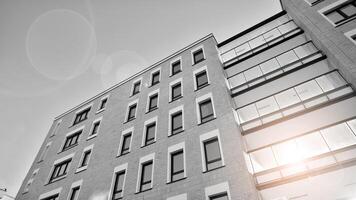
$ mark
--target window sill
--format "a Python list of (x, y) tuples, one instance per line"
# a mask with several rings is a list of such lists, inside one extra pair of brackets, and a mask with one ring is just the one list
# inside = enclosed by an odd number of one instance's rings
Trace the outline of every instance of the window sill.
[(87, 141), (96, 137), (97, 137), (98, 134), (94, 134), (96, 135), (91, 135), (86, 139)]
[(65, 149), (64, 149), (57, 153), (58, 154), (62, 153), (63, 152), (67, 151), (74, 148), (75, 147), (79, 145), (78, 143), (76, 144), (75, 144)]
[(152, 143), (142, 146), (139, 148), (143, 148), (151, 145), (157, 142), (155, 141), (152, 142)]
[(192, 66), (194, 66), (206, 60), (206, 58), (203, 59), (193, 63)]
[(212, 121), (216, 119), (218, 117), (214, 117), (214, 118), (207, 120), (208, 121), (198, 123), (198, 126), (205, 124)]
[(187, 179), (187, 177), (183, 177), (183, 178), (173, 181), (168, 182), (166, 183), (167, 185), (175, 183), (183, 180)]
[(169, 77), (172, 77), (182, 72), (182, 70), (179, 71), (173, 74), (169, 75)]
[(76, 170), (75, 172), (76, 174), (86, 170), (88, 166), (86, 165), (87, 166), (83, 166), (77, 169)]
[(148, 189), (136, 192), (133, 194), (138, 194), (148, 191), (152, 190), (154, 188), (150, 188)]
[(136, 119), (136, 117), (132, 118), (128, 120), (123, 123), (124, 124), (128, 123)]
[(205, 84), (194, 90), (194, 92), (198, 91), (210, 85), (210, 83), (206, 83), (208, 84)]
[(101, 109), (95, 112), (95, 114), (98, 114), (104, 111), (106, 109), (104, 108), (102, 109)]
[(173, 134), (172, 133), (168, 135), (168, 137), (172, 137), (181, 133), (184, 132), (184, 129), (180, 131)]
[(168, 102), (171, 103), (183, 98), (182, 94), (181, 96), (175, 98)]
[(145, 112), (145, 114), (147, 114), (154, 111), (158, 109), (158, 107), (154, 107), (156, 108), (153, 108)]
[(150, 88), (151, 88), (159, 84), (161, 82), (157, 82), (157, 83), (152, 84), (147, 87)]
[(132, 94), (128, 97), (130, 98), (134, 96), (135, 96), (141, 92), (137, 92), (137, 93)]
[(130, 151), (128, 152), (119, 154), (115, 157), (118, 157), (116, 158), (124, 156), (130, 153)]
[(221, 165), (223, 166), (216, 167), (216, 168), (204, 171), (202, 172), (205, 173), (206, 173), (220, 169), (225, 167), (225, 165)]
[(51, 181), (44, 185), (45, 186), (46, 186), (59, 181), (65, 178), (66, 178), (66, 174), (65, 176), (59, 177)]

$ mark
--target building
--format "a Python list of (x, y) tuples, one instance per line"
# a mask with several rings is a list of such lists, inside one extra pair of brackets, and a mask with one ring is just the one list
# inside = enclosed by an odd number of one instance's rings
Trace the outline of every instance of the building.
[(356, 99), (355, 95), (356, 77), (356, 2), (348, 0), (281, 0), (283, 11), (248, 29), (220, 43), (210, 34), (55, 118), (52, 126), (36, 158), (17, 195), (16, 200), (35, 199), (43, 200), (74, 199), (111, 199), (184, 200), (189, 199), (220, 200), (256, 199), (271, 200), (294, 200), (337, 199), (344, 200), (356, 198)]

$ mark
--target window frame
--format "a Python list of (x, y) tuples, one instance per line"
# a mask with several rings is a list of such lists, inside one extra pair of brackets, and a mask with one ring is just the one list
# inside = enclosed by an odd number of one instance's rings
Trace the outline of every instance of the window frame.
[(81, 188), (83, 181), (84, 180), (80, 180), (78, 181), (77, 181), (73, 183), (72, 184), (70, 188), (70, 192), (68, 194), (67, 200), (71, 200), (73, 193), (74, 189), (79, 188), (78, 190), (78, 194), (77, 198), (73, 199), (76, 200), (80, 199), (79, 198), (79, 196)]
[[(75, 112), (72, 120), (72, 126), (75, 126), (88, 119), (90, 117), (88, 117), (92, 108), (93, 104), (93, 103), (90, 104), (85, 106)], [(78, 115), (81, 115), (79, 114), (86, 111), (87, 109), (88, 111), (86, 117), (86, 118), (78, 122), (76, 122), (76, 119)]]
[[(179, 105), (181, 106), (178, 106), (170, 110), (169, 109), (168, 126), (168, 136), (172, 136), (178, 134), (182, 132), (184, 132), (185, 129), (184, 124), (184, 105)], [(182, 130), (178, 132), (173, 134), (173, 117), (174, 115), (179, 113), (180, 111), (182, 115)]]
[[(140, 93), (142, 88), (142, 77), (141, 77), (137, 79), (132, 82), (131, 90), (130, 95), (130, 97), (135, 96), (135, 95)], [(135, 85), (138, 84), (139, 82), (139, 87), (138, 92), (133, 91), (135, 90)]]
[[(210, 85), (211, 83), (210, 81), (208, 69), (206, 65), (202, 67), (200, 67), (200, 68), (193, 71), (194, 92), (195, 91), (197, 91), (201, 89)], [(204, 72), (205, 71), (207, 78), (207, 83), (203, 85), (198, 88), (197, 78), (197, 74), (198, 75)]]
[(43, 193), (39, 196), (38, 200), (45, 200), (51, 197), (58, 195), (58, 199), (59, 199), (62, 189), (62, 187), (58, 187), (60, 188), (57, 188), (48, 192), (44, 193)]
[[(196, 98), (196, 106), (197, 122), (199, 125), (202, 124), (206, 123), (213, 120), (217, 118), (216, 114), (216, 110), (215, 109), (213, 96), (211, 92)], [(206, 121), (202, 122), (201, 110), (200, 107), (201, 103), (203, 103), (207, 101), (209, 101), (209, 99), (210, 99), (212, 107), (213, 113), (213, 118)]]
[[(109, 94), (101, 98), (99, 103), (98, 108), (96, 112), (96, 114), (101, 112), (105, 110), (108, 103), (108, 100), (110, 95)], [(104, 106), (102, 109), (103, 102), (106, 101)]]
[[(139, 99), (136, 99), (136, 100), (129, 102), (126, 110), (125, 120), (124, 123), (126, 123), (132, 121), (136, 119), (138, 107)], [(131, 107), (135, 106), (136, 106), (135, 111), (134, 117), (133, 118), (129, 118), (129, 114), (131, 109)]]
[[(89, 140), (97, 136), (100, 130), (101, 125), (103, 117), (98, 117), (100, 118), (95, 119), (92, 123), (89, 133), (88, 138), (87, 136), (87, 140)], [(96, 131), (96, 134), (92, 134), (92, 133), (94, 129), (95, 124), (96, 124), (99, 123), (98, 127)]]
[[(167, 156), (167, 184), (170, 183), (176, 182), (187, 178), (187, 174), (186, 159), (185, 142), (181, 142), (181, 143), (176, 144), (168, 147)], [(173, 160), (173, 155), (180, 152), (182, 152), (183, 156), (183, 167), (184, 165), (183, 174), (183, 178), (175, 180), (172, 180), (173, 176), (172, 172), (173, 166), (172, 168)]]
[[(350, 39), (352, 43), (356, 45), (356, 28), (354, 29), (349, 31), (343, 34), (349, 39), (349, 41)], [(355, 37), (355, 39), (352, 38)]]
[[(218, 128), (207, 133), (205, 133), (199, 136), (200, 142), (201, 155), (202, 163), (202, 169), (203, 173), (218, 169), (225, 166), (225, 162), (222, 144), (220, 134), (220, 130), (219, 132)], [(207, 142), (215, 139), (219, 140), (218, 141), (220, 153), (221, 161), (221, 166), (208, 170), (207, 165), (206, 157), (205, 142)]]
[[(204, 61), (205, 59), (206, 61), (206, 56), (205, 52), (204, 47), (205, 46), (201, 45), (197, 47), (195, 47), (195, 48), (191, 50), (191, 53), (192, 65), (195, 65)], [(203, 59), (199, 61), (195, 62), (194, 54), (198, 52), (199, 51), (201, 50), (203, 54)]]
[[(161, 81), (161, 68), (158, 68), (154, 70), (150, 73), (150, 87), (152, 87), (159, 84)], [(158, 77), (158, 82), (154, 83), (153, 82), (153, 76), (158, 73), (159, 74)]]
[(212, 197), (216, 197), (218, 195), (227, 194), (228, 200), (232, 200), (231, 195), (229, 187), (229, 183), (227, 181), (225, 182), (224, 182), (210, 186), (204, 188), (205, 194), (205, 199), (207, 200), (211, 200)]
[[(122, 131), (120, 138), (120, 142), (119, 145), (118, 152), (117, 156), (122, 156), (127, 154), (131, 152), (132, 138), (133, 140), (134, 127), (130, 127), (132, 128), (124, 129), (126, 130)], [(129, 148), (128, 152), (124, 153), (123, 152), (124, 139), (127, 135), (131, 135), (130, 144), (129, 143)]]
[(119, 165), (114, 168), (114, 171), (112, 176), (111, 185), (110, 187), (108, 199), (111, 200), (113, 199), (113, 195), (115, 187), (116, 182), (117, 174), (124, 172), (124, 178), (122, 188), (121, 195), (121, 199), (124, 196), (125, 188), (126, 179), (128, 171), (128, 163), (124, 163), (124, 164)]
[[(334, 12), (340, 8), (343, 7), (351, 2), (351, 4), (353, 0), (339, 0), (319, 10), (318, 9), (319, 14), (323, 17), (330, 23), (335, 27), (337, 27), (346, 23), (352, 20), (356, 19), (356, 15), (350, 16), (350, 18), (345, 18), (347, 19), (342, 20), (335, 24), (334, 22), (327, 17), (327, 14)], [(356, 2), (355, 5), (356, 7)]]
[[(170, 61), (170, 75), (169, 75), (170, 77), (175, 75), (178, 74), (183, 71), (182, 68), (182, 57), (180, 56)], [(173, 66), (174, 68), (174, 64), (178, 63), (176, 62), (179, 62), (180, 70), (178, 72), (174, 73)]]
[[(141, 147), (149, 146), (150, 145), (156, 142), (157, 138), (158, 119), (158, 117), (156, 116), (154, 117), (149, 119), (144, 122), (143, 134)], [(146, 142), (147, 132), (147, 127), (153, 124), (154, 124), (155, 124), (155, 136), (153, 142), (152, 142), (148, 144), (146, 144), (147, 140)]]
[[(172, 102), (177, 100), (183, 97), (183, 78), (179, 78), (169, 83), (169, 102)], [(173, 87), (177, 86), (179, 83), (181, 87), (181, 94), (180, 96), (175, 98), (174, 100), (173, 97)]]
[[(66, 151), (73, 148), (74, 147), (78, 145), (81, 139), (81, 135), (85, 132), (84, 131), (85, 126), (84, 125), (66, 134), (65, 138), (61, 146), (61, 147), (58, 152), (59, 153)], [(72, 145), (68, 147), (65, 147), (65, 146), (67, 142), (68, 137), (72, 137), (71, 136), (76, 134), (77, 133), (79, 132), (80, 132), (80, 133), (78, 137), (77, 143)]]
[[(146, 113), (148, 113), (158, 109), (159, 107), (159, 102), (160, 90), (158, 89), (155, 90), (150, 92), (147, 96), (146, 111)], [(156, 107), (150, 108), (151, 103), (151, 99), (153, 96), (157, 96), (157, 103)]]
[[(54, 162), (52, 165), (51, 169), (46, 182), (47, 184), (51, 184), (52, 183), (63, 179), (67, 176), (71, 166), (75, 153), (73, 153), (66, 156), (56, 160)], [(65, 162), (68, 161), (69, 159), (69, 162), (66, 168), (66, 174), (62, 176), (53, 178), (52, 179), (54, 171), (56, 166)]]
[[(155, 153), (152, 153), (140, 158), (139, 163), (138, 171), (137, 176), (136, 193), (139, 193), (147, 191), (152, 189), (153, 188), (154, 178), (155, 157)], [(141, 190), (142, 182), (141, 184), (142, 178), (142, 168), (144, 164), (148, 163), (151, 162), (152, 162), (151, 183), (151, 184), (150, 188), (145, 190)]]
[[(83, 149), (83, 152), (80, 158), (77, 169), (76, 168), (76, 173), (78, 173), (87, 169), (90, 162), (91, 157), (93, 152), (94, 144), (88, 146)], [(89, 157), (87, 159), (87, 164), (83, 166), (82, 164), (83, 164), (84, 159), (87, 152), (91, 152), (89, 153)]]

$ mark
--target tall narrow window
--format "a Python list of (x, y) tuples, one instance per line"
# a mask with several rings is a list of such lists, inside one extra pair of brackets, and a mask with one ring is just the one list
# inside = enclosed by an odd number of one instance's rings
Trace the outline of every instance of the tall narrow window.
[(79, 138), (82, 132), (82, 130), (78, 131), (73, 134), (72, 134), (66, 138), (65, 143), (63, 147), (62, 151), (64, 151), (71, 148), (72, 147), (77, 145), (79, 140)]
[(52, 174), (50, 178), (50, 183), (62, 177), (66, 176), (69, 164), (70, 164), (71, 160), (72, 159), (67, 159), (69, 160), (66, 160), (58, 164), (55, 164)]
[(82, 159), (81, 166), (82, 167), (87, 166), (89, 162), (89, 159), (91, 154), (91, 150), (87, 150), (89, 151), (85, 151)]
[(172, 98), (171, 96), (172, 101), (174, 101), (180, 98), (181, 96), (182, 98), (181, 88), (181, 84), (180, 82), (172, 86)]
[(156, 122), (149, 124), (146, 126), (145, 146), (150, 144), (154, 143), (155, 139), (156, 126)]
[(193, 58), (194, 64), (196, 64), (204, 60), (205, 58), (204, 59), (204, 54), (203, 49), (199, 49), (199, 50), (193, 52)]
[(151, 188), (152, 179), (153, 161), (149, 161), (147, 162), (142, 164), (141, 174), (140, 185), (140, 192), (147, 190)]
[(131, 132), (126, 134), (125, 134), (122, 139), (121, 155), (123, 155), (129, 153), (130, 149), (130, 146), (132, 134)]
[(79, 112), (79, 113), (76, 114), (75, 119), (73, 123), (73, 125), (75, 125), (87, 119), (88, 118), (88, 114), (90, 110), (90, 108), (88, 108), (84, 110)]
[(198, 90), (204, 87), (209, 84), (208, 81), (207, 74), (205, 70), (201, 72), (200, 72), (195, 75), (196, 77), (196, 82), (197, 90)]
[(141, 81), (138, 81), (134, 83), (132, 92), (132, 96), (139, 93), (140, 91)]
[(103, 110), (106, 106), (108, 99), (109, 98), (106, 98), (102, 99), (100, 103), (99, 110)]
[(172, 129), (171, 134), (173, 135), (179, 133), (183, 131), (183, 116), (182, 111), (179, 111), (179, 112), (172, 114), (171, 119), (171, 125)]
[(121, 198), (123, 195), (123, 190), (125, 175), (125, 170), (114, 173), (116, 174), (115, 175), (115, 178), (113, 191), (112, 196), (112, 200), (116, 200)]
[(180, 150), (171, 154), (171, 181), (176, 181), (181, 179), (185, 177), (184, 174), (184, 157), (183, 150), (184, 149)]
[(208, 171), (222, 166), (222, 161), (219, 144), (218, 139), (219, 138), (215, 138), (204, 142), (204, 146), (205, 156), (206, 167)]
[(160, 81), (160, 71), (156, 71), (158, 72), (154, 72), (152, 75), (151, 80), (151, 86), (158, 84)]
[(200, 112), (201, 123), (207, 122), (208, 121), (212, 119), (214, 119), (214, 113), (211, 99), (208, 99), (201, 102), (199, 102), (199, 106)]
[(94, 122), (91, 133), (90, 134), (91, 136), (99, 134), (98, 133), (98, 132), (101, 120), (100, 122), (100, 120), (95, 122)]
[(176, 61), (171, 64), (171, 72), (172, 76), (179, 73), (180, 71), (181, 73), (181, 61), (179, 60)]
[(129, 106), (129, 109), (127, 121), (130, 121), (136, 118), (136, 112), (137, 104), (132, 104), (134, 105)]
[(153, 96), (152, 94), (149, 98), (149, 105), (148, 112), (149, 112), (158, 108), (158, 94), (154, 94)]
[(79, 186), (72, 188), (71, 193), (69, 200), (77, 200), (79, 196), (79, 194), (80, 186)]

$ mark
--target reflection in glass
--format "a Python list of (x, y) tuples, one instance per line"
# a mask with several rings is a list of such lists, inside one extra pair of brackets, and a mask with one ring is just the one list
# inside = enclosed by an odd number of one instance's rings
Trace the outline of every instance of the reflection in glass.
[(330, 149), (333, 150), (339, 149), (353, 144), (356, 144), (356, 139), (355, 135), (351, 132), (350, 128), (344, 123), (343, 123), (331, 127), (326, 129), (321, 130), (321, 132), (327, 143)]
[(269, 148), (265, 148), (251, 153), (250, 155), (252, 164), (253, 164), (254, 170), (255, 173), (266, 170), (267, 169), (273, 168), (277, 166), (277, 164), (274, 158), (273, 153), (270, 147)]

